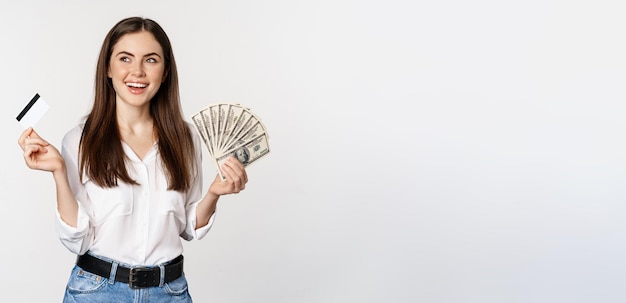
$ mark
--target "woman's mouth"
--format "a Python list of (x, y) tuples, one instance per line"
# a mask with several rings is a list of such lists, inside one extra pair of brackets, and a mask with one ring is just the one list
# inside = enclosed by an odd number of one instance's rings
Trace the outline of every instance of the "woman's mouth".
[(126, 86), (128, 87), (130, 92), (134, 94), (141, 94), (148, 85), (149, 84), (134, 82), (125, 82)]

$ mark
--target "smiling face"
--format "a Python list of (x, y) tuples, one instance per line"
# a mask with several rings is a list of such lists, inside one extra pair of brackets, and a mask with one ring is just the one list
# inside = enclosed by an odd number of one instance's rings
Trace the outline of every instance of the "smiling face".
[(116, 103), (118, 108), (124, 105), (148, 108), (150, 101), (157, 93), (165, 76), (165, 65), (163, 51), (161, 46), (155, 38), (152, 33), (145, 31), (127, 34), (120, 38), (113, 48), (109, 64), (108, 75), (112, 82), (116, 95)]

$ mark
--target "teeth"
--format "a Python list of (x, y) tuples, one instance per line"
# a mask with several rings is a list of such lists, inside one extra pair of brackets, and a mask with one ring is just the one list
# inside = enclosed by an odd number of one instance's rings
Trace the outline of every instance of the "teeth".
[(130, 87), (143, 88), (147, 87), (147, 84), (137, 83), (132, 83), (130, 82), (125, 84)]

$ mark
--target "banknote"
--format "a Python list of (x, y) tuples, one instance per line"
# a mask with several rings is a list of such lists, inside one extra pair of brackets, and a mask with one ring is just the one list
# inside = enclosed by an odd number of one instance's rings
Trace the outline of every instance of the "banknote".
[(230, 157), (234, 157), (246, 167), (264, 156), (269, 153), (269, 146), (267, 136), (264, 134), (240, 145), (236, 145), (234, 148), (217, 158), (216, 159), (219, 174), (224, 180), (224, 175), (221, 169), (223, 163)]
[(191, 117), (193, 124), (196, 128), (211, 158), (211, 161), (222, 180), (225, 180), (225, 175), (221, 168), (222, 164), (231, 156), (235, 158), (246, 167), (250, 164), (265, 156), (270, 153), (269, 142), (269, 135), (261, 119), (248, 108), (236, 103), (215, 103), (207, 106)]

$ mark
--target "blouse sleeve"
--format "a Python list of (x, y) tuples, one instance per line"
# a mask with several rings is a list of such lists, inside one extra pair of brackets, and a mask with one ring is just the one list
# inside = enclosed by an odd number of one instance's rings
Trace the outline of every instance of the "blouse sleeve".
[(78, 150), (80, 139), (82, 132), (82, 127), (77, 126), (65, 135), (62, 142), (62, 149), (61, 153), (65, 161), (69, 183), (73, 193), (78, 203), (78, 210), (77, 227), (72, 227), (63, 221), (58, 211), (56, 211), (56, 230), (59, 238), (63, 245), (78, 256), (83, 254), (92, 246), (94, 234), (89, 214), (90, 213), (89, 200), (82, 182), (80, 180), (78, 173)]
[(196, 210), (199, 203), (203, 197), (203, 191), (202, 189), (203, 185), (202, 162), (202, 143), (199, 136), (191, 124), (187, 123), (191, 133), (193, 140), (195, 156), (195, 160), (194, 173), (191, 186), (186, 196), (186, 206), (187, 226), (181, 237), (186, 240), (201, 239), (208, 233), (214, 221), (215, 213), (213, 213), (207, 225), (197, 229), (195, 228), (196, 224)]

